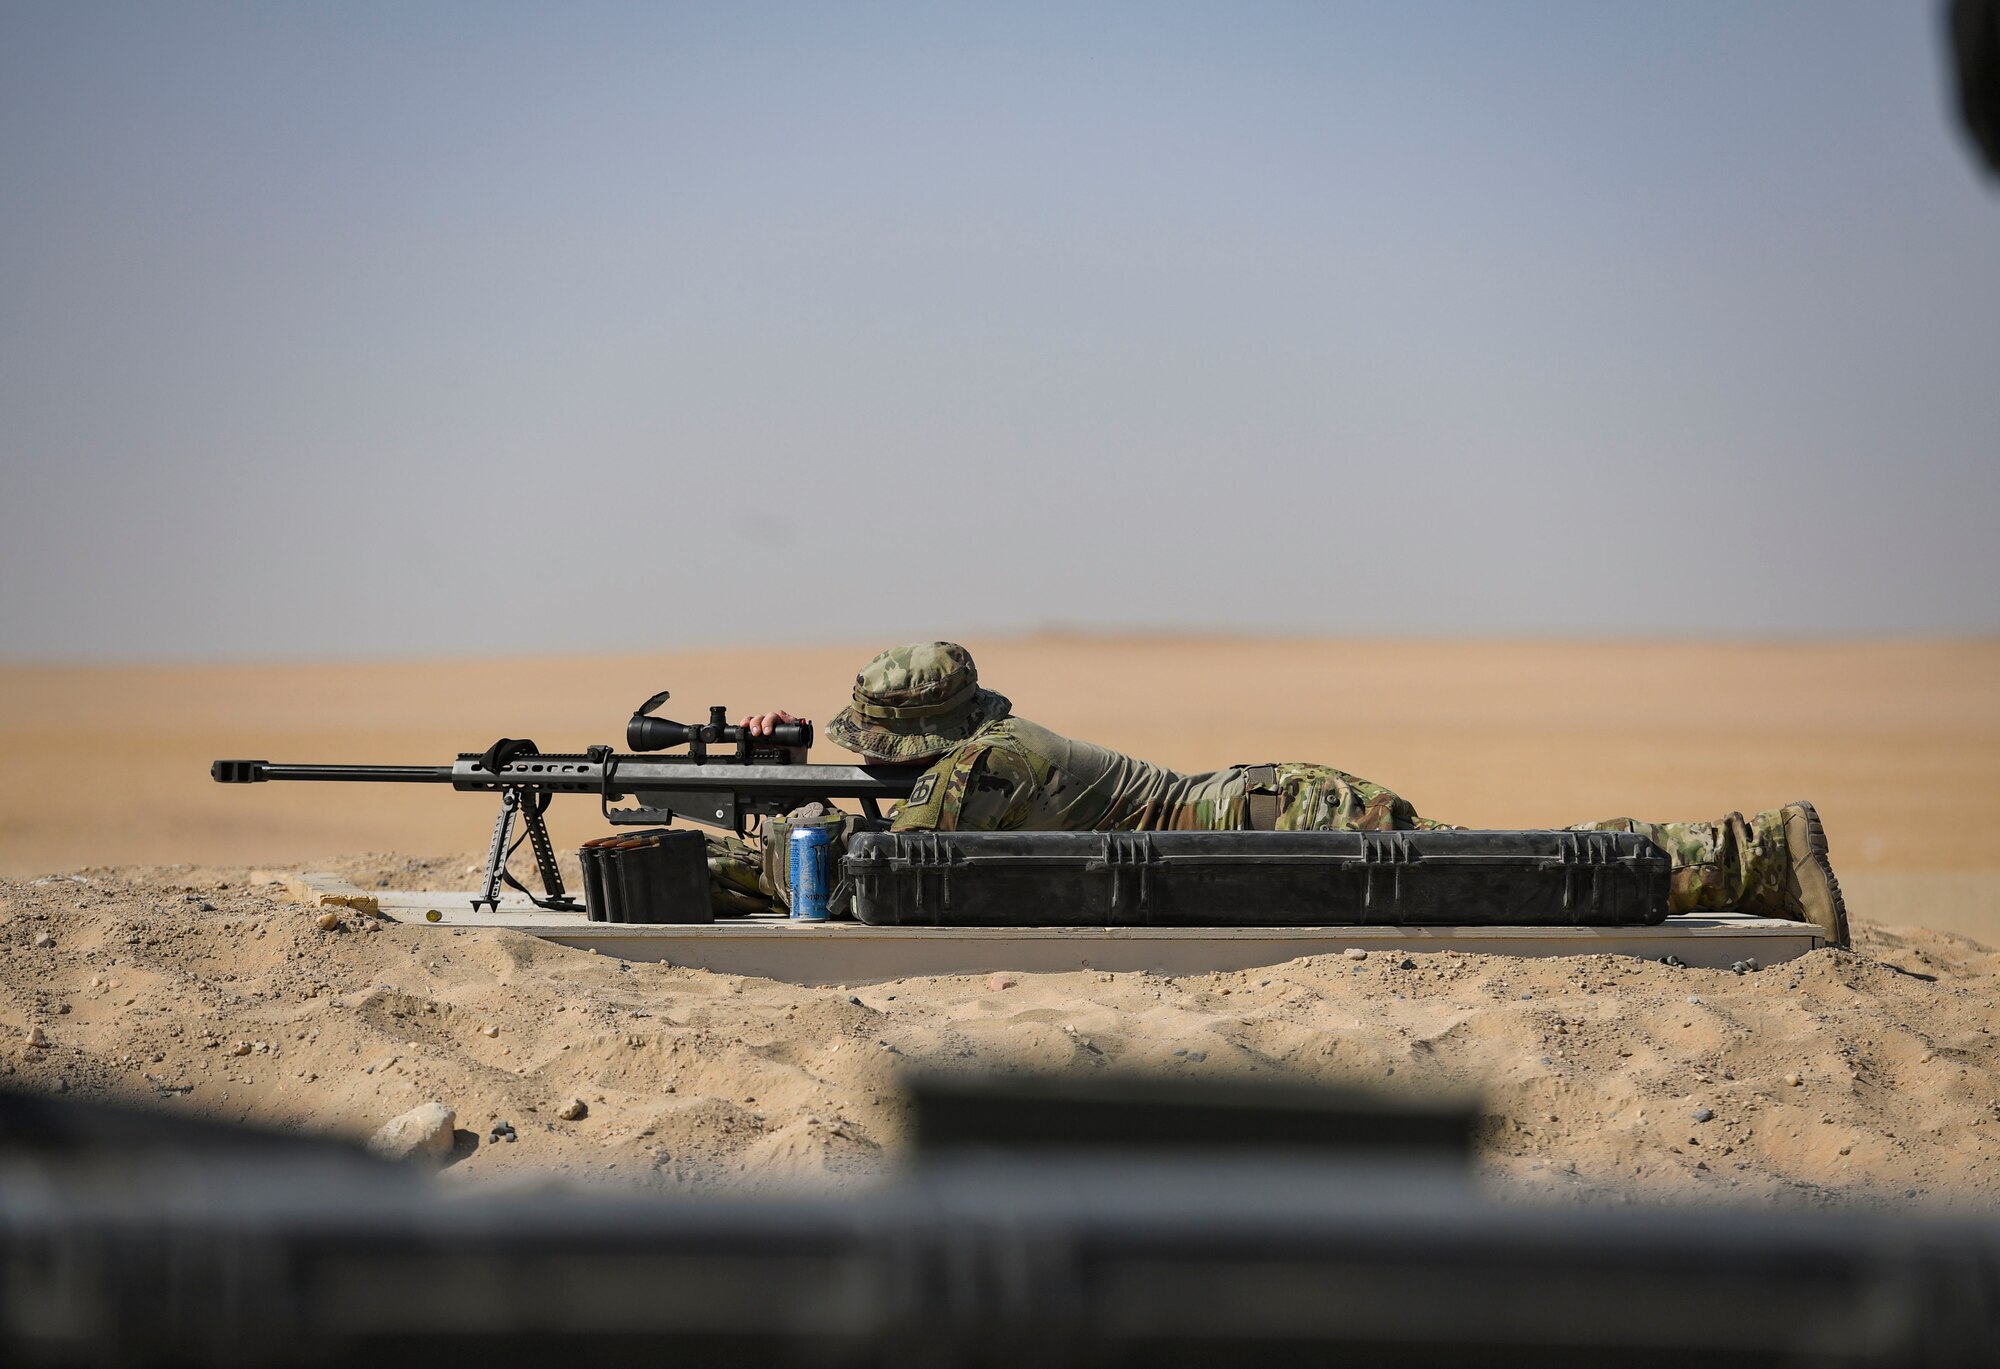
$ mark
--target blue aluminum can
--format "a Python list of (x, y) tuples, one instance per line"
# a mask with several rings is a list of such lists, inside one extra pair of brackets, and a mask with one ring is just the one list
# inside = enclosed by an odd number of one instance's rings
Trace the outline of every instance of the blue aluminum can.
[(818, 823), (808, 823), (791, 828), (789, 838), (790, 919), (799, 922), (824, 922), (829, 918), (828, 901), (834, 887), (832, 849), (834, 830), (831, 826)]

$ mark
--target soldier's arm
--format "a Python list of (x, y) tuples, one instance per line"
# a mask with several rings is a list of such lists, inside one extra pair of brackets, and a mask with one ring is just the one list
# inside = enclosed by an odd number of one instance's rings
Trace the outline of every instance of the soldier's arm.
[(1021, 829), (1026, 819), (1035, 779), (1024, 763), (1008, 753), (974, 743), (948, 754), (927, 770), (896, 814), (892, 830), (1004, 831)]

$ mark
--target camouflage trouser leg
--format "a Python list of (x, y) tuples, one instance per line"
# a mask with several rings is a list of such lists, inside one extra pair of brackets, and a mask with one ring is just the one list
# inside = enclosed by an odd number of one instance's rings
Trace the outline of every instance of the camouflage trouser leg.
[[(1746, 817), (1734, 812), (1715, 822), (1647, 823), (1625, 817), (1578, 825), (1574, 830), (1638, 832), (1662, 847), (1672, 860), (1669, 913), (1732, 910), (1780, 915), (1787, 872), (1787, 854), (1782, 813), (1772, 810)], [(1408, 801), (1385, 787), (1325, 766), (1297, 763), (1276, 766), (1280, 809), (1276, 826), (1281, 830), (1448, 830), (1452, 825), (1419, 816)]]
[(762, 882), (762, 860), (758, 850), (738, 837), (704, 833), (707, 850), (711, 904), (716, 916), (734, 916), (769, 911), (776, 905)]
[(1275, 767), (1279, 806), (1277, 830), (1447, 830), (1450, 825), (1419, 816), (1409, 801), (1385, 787), (1327, 766), (1305, 763), (1278, 763)]
[(1735, 811), (1714, 822), (1647, 823), (1625, 817), (1577, 825), (1573, 830), (1636, 832), (1662, 846), (1672, 861), (1669, 914), (1736, 909), (1756, 913), (1780, 908), (1787, 867), (1782, 814), (1768, 810), (1747, 818)]

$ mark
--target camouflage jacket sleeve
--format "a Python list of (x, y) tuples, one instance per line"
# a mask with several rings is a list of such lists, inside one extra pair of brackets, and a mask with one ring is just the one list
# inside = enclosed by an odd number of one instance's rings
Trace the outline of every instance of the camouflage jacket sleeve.
[(1027, 764), (1010, 752), (975, 743), (958, 748), (931, 767), (917, 783), (909, 799), (897, 810), (892, 830), (1001, 831), (1022, 829), (1031, 811), (1038, 783)]

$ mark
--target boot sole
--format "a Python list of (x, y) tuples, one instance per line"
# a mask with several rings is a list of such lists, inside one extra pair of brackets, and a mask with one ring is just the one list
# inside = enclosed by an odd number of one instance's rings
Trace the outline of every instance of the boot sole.
[[(1803, 817), (1807, 840), (1807, 860), (1794, 863), (1791, 878), (1800, 885), (1797, 895), (1802, 911), (1810, 904), (1820, 901), (1808, 897), (1808, 882), (1800, 877), (1804, 870), (1810, 870), (1824, 885), (1825, 905), (1831, 916), (1825, 922), (1817, 917), (1807, 917), (1825, 933), (1830, 944), (1844, 948), (1850, 945), (1849, 925), (1843, 894), (1830, 862), (1828, 841), (1819, 815), (1811, 801), (1800, 801), (1787, 807), (1798, 809)], [(1791, 824), (1788, 819), (1788, 847)]]

